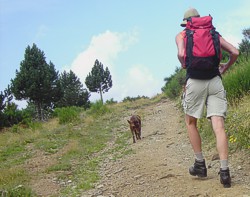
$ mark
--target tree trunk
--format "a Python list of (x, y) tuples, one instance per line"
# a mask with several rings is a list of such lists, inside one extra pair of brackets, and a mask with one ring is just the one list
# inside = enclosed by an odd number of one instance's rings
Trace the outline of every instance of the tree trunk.
[(103, 105), (103, 99), (102, 92), (102, 88), (100, 86), (100, 92), (101, 102)]
[(37, 116), (39, 121), (43, 120), (42, 119), (42, 114), (41, 103), (39, 101), (36, 103), (37, 111)]

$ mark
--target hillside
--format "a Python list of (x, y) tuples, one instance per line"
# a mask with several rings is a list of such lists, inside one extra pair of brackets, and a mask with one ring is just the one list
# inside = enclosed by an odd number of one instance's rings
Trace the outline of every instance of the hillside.
[[(116, 104), (109, 106), (112, 110), (98, 118), (84, 113), (76, 123), (65, 125), (59, 125), (57, 119), (44, 123), (42, 127), (34, 130), (27, 129), (1, 133), (0, 140), (1, 144), (0, 159), (1, 163), (0, 170), (0, 195), (4, 196), (11, 191), (14, 196), (54, 196), (109, 197), (172, 197), (181, 196), (185, 197), (204, 196), (246, 197), (250, 195), (250, 168), (249, 151), (236, 151), (230, 154), (230, 166), (232, 178), (232, 188), (224, 189), (220, 183), (218, 174), (219, 164), (215, 147), (207, 144), (203, 148), (208, 167), (208, 178), (200, 180), (189, 175), (188, 169), (193, 163), (193, 153), (187, 137), (183, 116), (175, 102), (164, 98), (157, 100), (144, 99), (137, 101)], [(142, 140), (132, 143), (132, 138), (127, 121), (132, 114), (139, 114), (142, 118)], [(87, 190), (95, 180), (100, 180), (94, 184), (94, 189)]]
[(166, 100), (162, 100), (161, 102), (134, 110), (127, 111), (124, 116), (120, 121), (121, 126), (126, 128), (126, 120), (129, 114), (140, 113), (142, 116), (143, 127), (142, 128), (142, 140), (133, 145), (131, 137), (129, 144), (134, 153), (114, 161), (112, 154), (106, 157), (102, 164), (100, 172), (102, 176), (102, 180), (96, 184), (95, 189), (85, 192), (81, 197), (92, 197), (96, 196), (103, 197), (129, 197), (133, 196), (138, 197), (147, 197), (157, 196), (161, 197), (170, 196), (187, 196), (191, 197), (198, 196), (222, 196), (231, 197), (240, 196), (245, 197), (250, 196), (250, 167), (249, 152), (236, 152), (230, 155), (230, 166), (232, 178), (232, 187), (228, 189), (224, 189), (220, 183), (218, 174), (219, 162), (216, 158), (217, 154), (215, 148), (204, 151), (208, 167), (208, 178), (200, 180), (189, 175), (188, 169), (193, 163), (193, 154), (188, 139), (181, 113), (172, 101)]

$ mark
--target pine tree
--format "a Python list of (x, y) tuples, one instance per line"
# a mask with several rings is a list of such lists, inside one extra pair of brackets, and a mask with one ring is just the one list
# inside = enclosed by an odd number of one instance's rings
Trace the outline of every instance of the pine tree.
[(103, 98), (102, 94), (109, 91), (108, 90), (112, 87), (112, 77), (108, 68), (107, 66), (105, 70), (104, 71), (103, 65), (102, 63), (97, 60), (96, 60), (94, 65), (91, 71), (87, 76), (85, 80), (85, 83), (90, 92), (95, 92), (100, 93), (101, 101), (103, 104)]
[(60, 84), (58, 80), (58, 73), (55, 69), (53, 63), (51, 62), (47, 64), (44, 52), (39, 49), (34, 43), (32, 47), (28, 46), (25, 51), (24, 60), (20, 64), (20, 71), (16, 71), (16, 77), (11, 80), (11, 89), (14, 95), (17, 100), (22, 100), (24, 99), (29, 101), (27, 102), (33, 103), (36, 107), (38, 118), (40, 120), (44, 119), (43, 112), (44, 109), (52, 108), (54, 103), (55, 102), (60, 99), (61, 95), (61, 91)]
[(63, 95), (59, 101), (56, 103), (57, 107), (77, 106), (83, 106), (85, 109), (89, 107), (90, 106), (90, 102), (89, 99), (90, 95), (86, 88), (84, 90), (82, 83), (81, 83), (79, 78), (76, 76), (74, 72), (70, 70), (69, 74), (65, 71), (61, 74), (59, 78), (63, 93)]
[(244, 29), (242, 32), (244, 36), (244, 40), (243, 38), (240, 44), (239, 42), (239, 49), (240, 53), (244, 55), (247, 61), (250, 53), (250, 28), (247, 29)]

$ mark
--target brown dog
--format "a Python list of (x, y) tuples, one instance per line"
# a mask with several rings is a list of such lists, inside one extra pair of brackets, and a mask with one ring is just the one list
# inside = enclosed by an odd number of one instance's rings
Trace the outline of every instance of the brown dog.
[(132, 133), (133, 139), (133, 143), (136, 143), (136, 139), (137, 140), (141, 139), (141, 117), (138, 115), (132, 115), (130, 119), (131, 120), (127, 120), (130, 126), (130, 129)]

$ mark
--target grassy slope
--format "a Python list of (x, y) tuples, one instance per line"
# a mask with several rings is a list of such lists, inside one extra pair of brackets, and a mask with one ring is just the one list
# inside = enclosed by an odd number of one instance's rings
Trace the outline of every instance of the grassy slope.
[[(92, 111), (82, 113), (79, 121), (73, 123), (61, 125), (57, 119), (50, 120), (49, 122), (38, 125), (32, 129), (18, 127), (18, 128), (6, 130), (0, 134), (0, 194), (8, 192), (8, 196), (35, 196), (37, 192), (31, 183), (37, 182), (48, 176), (60, 183), (65, 183), (60, 192), (63, 195), (71, 194), (71, 196), (77, 195), (82, 191), (91, 188), (95, 182), (99, 179), (98, 171), (99, 163), (106, 157), (111, 157), (114, 159), (121, 157), (125, 154), (130, 154), (131, 152), (127, 145), (127, 139), (131, 137), (126, 119), (135, 108), (143, 116), (142, 107), (146, 105), (156, 105), (163, 95), (150, 99), (143, 99), (133, 102), (108, 105), (108, 110), (101, 114)], [(226, 121), (226, 126), (229, 137), (231, 152), (239, 147), (245, 148), (249, 150), (250, 112), (250, 96), (245, 96), (237, 107), (229, 106), (228, 118)], [(204, 124), (200, 124), (202, 134), (205, 139), (210, 140), (214, 140), (212, 132), (208, 132), (209, 122), (206, 120), (202, 120)], [(115, 144), (110, 144), (111, 140), (115, 139)], [(74, 186), (70, 183), (74, 181)]]
[[(34, 188), (34, 183), (39, 186), (39, 182), (49, 176), (61, 185), (64, 185), (59, 193), (66, 195), (76, 195), (82, 191), (93, 187), (93, 183), (99, 179), (98, 170), (99, 162), (110, 154), (114, 160), (132, 152), (127, 145), (127, 139), (131, 137), (127, 122), (124, 118), (130, 115), (130, 111), (136, 109), (140, 111), (141, 106), (159, 102), (157, 101), (161, 99), (161, 95), (153, 99), (143, 99), (133, 102), (116, 104), (107, 106), (106, 110), (100, 114), (94, 110), (82, 113), (79, 121), (74, 123), (64, 124), (59, 124), (58, 119), (53, 119), (46, 123), (36, 125), (33, 129), (27, 128), (17, 127), (3, 131), (0, 135), (0, 194), (10, 196), (36, 196), (37, 191)], [(115, 144), (110, 145), (111, 138), (115, 139)], [(74, 181), (74, 185), (70, 184)]]

